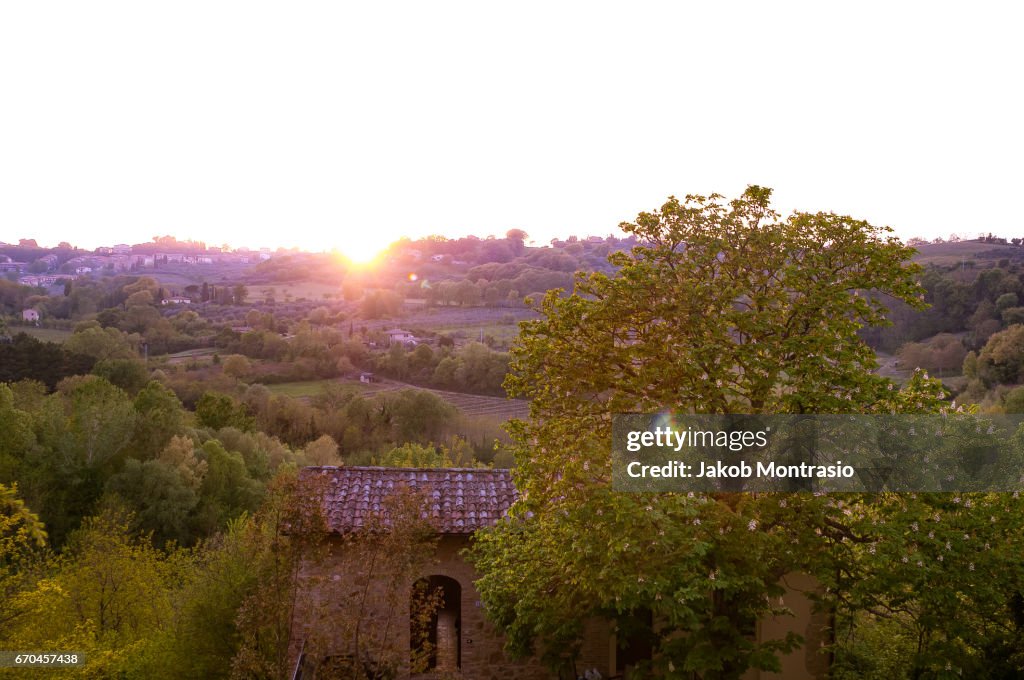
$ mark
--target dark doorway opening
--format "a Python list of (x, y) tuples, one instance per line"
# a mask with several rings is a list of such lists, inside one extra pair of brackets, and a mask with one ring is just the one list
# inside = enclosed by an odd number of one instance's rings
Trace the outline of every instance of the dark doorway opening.
[(453, 671), (461, 669), (461, 586), (457, 581), (447, 576), (435, 575), (418, 580), (413, 586), (410, 602), (410, 659), (412, 673), (434, 671)]

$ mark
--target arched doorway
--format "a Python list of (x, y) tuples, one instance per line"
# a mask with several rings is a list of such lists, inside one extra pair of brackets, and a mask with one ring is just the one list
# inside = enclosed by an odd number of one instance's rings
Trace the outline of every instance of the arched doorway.
[(410, 601), (410, 660), (412, 673), (421, 673), (434, 670), (443, 671), (454, 671), (461, 668), (461, 586), (456, 580), (446, 576), (433, 575), (418, 580), (413, 586)]

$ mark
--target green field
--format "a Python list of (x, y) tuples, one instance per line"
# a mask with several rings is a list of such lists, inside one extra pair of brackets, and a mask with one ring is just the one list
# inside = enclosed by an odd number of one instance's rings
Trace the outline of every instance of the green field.
[[(315, 396), (321, 394), (326, 385), (332, 383), (338, 383), (339, 381), (332, 379), (292, 382), (266, 385), (269, 391), (275, 394), (280, 394), (296, 398), (306, 398)], [(344, 383), (350, 386), (356, 386), (360, 383)]]
[(1022, 253), (1021, 249), (1016, 246), (986, 243), (982, 243), (975, 241), (962, 241), (936, 244), (924, 244), (916, 246), (917, 254), (913, 257), (913, 261), (923, 264), (931, 264), (949, 266), (963, 263), (967, 261), (979, 259), (979, 254), (985, 254), (985, 259), (996, 259), (1000, 257), (1013, 257)]
[(66, 330), (44, 328), (26, 327), (13, 326), (8, 328), (8, 331), (12, 336), (22, 332), (43, 341), (59, 343), (63, 343), (66, 339), (72, 335), (72, 331)]
[(189, 358), (213, 354), (217, 352), (217, 348), (201, 348), (195, 349), (187, 350), (172, 354), (165, 355), (168, 359), (185, 358)]
[(319, 395), (323, 390), (325, 385), (332, 383), (356, 389), (368, 396), (407, 389), (413, 389), (431, 392), (454, 406), (464, 415), (474, 417), (492, 417), (501, 420), (512, 418), (526, 418), (528, 414), (528, 405), (525, 401), (508, 399), (500, 397), (460, 393), (421, 387), (393, 381), (382, 381), (366, 384), (354, 381), (326, 380), (303, 381), (266, 385), (273, 394), (281, 394), (295, 398), (309, 398)]
[(506, 347), (511, 345), (519, 335), (519, 327), (517, 323), (509, 324), (492, 324), (469, 324), (433, 327), (430, 330), (449, 336), (479, 341), (481, 337), (481, 333), (485, 336), (492, 336), (498, 344)]
[(280, 302), (291, 300), (305, 299), (311, 301), (336, 301), (342, 299), (342, 289), (340, 284), (330, 284), (319, 282), (305, 282), (276, 283), (272, 284), (254, 283), (246, 284), (249, 293), (248, 297), (249, 301), (264, 300), (272, 289), (275, 301)]
[(165, 359), (168, 364), (184, 364), (192, 362), (207, 364), (211, 362), (214, 354), (218, 353), (217, 348), (198, 348), (167, 355), (163, 355), (160, 359)]

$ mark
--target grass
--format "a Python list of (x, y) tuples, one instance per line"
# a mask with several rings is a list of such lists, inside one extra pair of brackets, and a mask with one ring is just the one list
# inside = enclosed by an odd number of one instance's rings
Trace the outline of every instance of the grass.
[(406, 389), (416, 389), (430, 392), (452, 404), (467, 418), (494, 419), (497, 423), (512, 418), (525, 418), (528, 414), (528, 406), (526, 402), (498, 397), (452, 392), (390, 382), (377, 382), (370, 384), (365, 384), (355, 381), (341, 381), (334, 379), (317, 380), (270, 384), (265, 386), (274, 394), (280, 394), (295, 398), (310, 398), (321, 394), (327, 384), (336, 384), (357, 389), (368, 397), (378, 394)]
[[(336, 383), (339, 381), (332, 379), (317, 380), (272, 384), (266, 385), (267, 389), (275, 394), (280, 394), (295, 398), (307, 398), (319, 395), (323, 392), (325, 386), (332, 383)], [(349, 385), (357, 385), (360, 383), (345, 383)]]
[[(296, 300), (303, 298), (310, 301), (316, 301), (325, 303), (338, 301), (342, 299), (342, 288), (340, 284), (330, 284), (319, 282), (304, 281), (300, 282), (276, 283), (272, 284), (256, 283), (246, 284), (249, 293), (248, 301), (263, 301), (267, 296), (265, 292), (273, 289), (275, 302), (283, 302), (287, 299)], [(330, 294), (331, 298), (325, 298), (324, 294)]]
[(490, 324), (468, 324), (447, 326), (445, 325), (432, 328), (433, 331), (454, 337), (463, 337), (468, 340), (480, 341), (481, 331), (484, 336), (492, 336), (498, 344), (507, 347), (515, 341), (519, 334), (519, 324), (488, 323)]
[[(916, 247), (918, 253), (913, 257), (913, 261), (923, 264), (931, 264), (947, 266), (960, 264), (966, 261), (979, 259), (992, 260), (1002, 257), (1012, 258), (1022, 252), (1020, 248), (1010, 245), (993, 244), (974, 241), (963, 241), (955, 243), (923, 244)], [(979, 256), (985, 254), (984, 259)]]
[(68, 330), (30, 327), (10, 326), (7, 331), (13, 336), (17, 334), (23, 332), (42, 341), (58, 343), (62, 343), (72, 335), (72, 331)]
[(214, 348), (200, 348), (198, 349), (193, 349), (167, 355), (166, 358), (170, 359), (189, 358), (207, 355), (211, 355), (217, 352), (218, 350)]

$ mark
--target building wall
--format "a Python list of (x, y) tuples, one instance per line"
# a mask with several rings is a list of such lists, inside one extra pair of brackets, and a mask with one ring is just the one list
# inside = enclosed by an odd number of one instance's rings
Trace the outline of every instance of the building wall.
[[(388, 612), (387, 586), (378, 582), (371, 583), (364, 607), (370, 618), (393, 621), (389, 626), (393, 654), (404, 661), (399, 676), (403, 680), (409, 679), (409, 594), (416, 579), (432, 576), (445, 576), (457, 581), (461, 589), (461, 620), (459, 628), (461, 655), (461, 676), (468, 680), (555, 680), (556, 676), (535, 659), (513, 661), (503, 652), (504, 638), (486, 619), (480, 596), (473, 584), (478, 575), (459, 553), (468, 545), (468, 537), (447, 535), (439, 540), (433, 564), (395, 590), (403, 596), (401, 605)], [(768, 619), (758, 623), (758, 634), (762, 639), (784, 637), (787, 631), (794, 630), (805, 638), (806, 644), (782, 659), (782, 672), (777, 674), (753, 670), (744, 675), (744, 680), (813, 680), (827, 676), (828, 657), (820, 652), (825, 640), (822, 632), (829, 621), (812, 611), (811, 600), (803, 593), (815, 590), (815, 582), (808, 576), (796, 574), (786, 577), (787, 592), (783, 597), (783, 603), (793, 611), (794, 616)], [(362, 597), (364, 582), (351, 576), (355, 571), (346, 566), (346, 556), (340, 549), (334, 551), (321, 567), (305, 573), (311, 582), (326, 584), (307, 601), (300, 601), (297, 610), (298, 620), (318, 619), (333, 608), (330, 598), (343, 598), (355, 603)], [(592, 619), (585, 624), (585, 636), (577, 666), (579, 673), (594, 667), (606, 678), (615, 674), (615, 642), (609, 623)], [(298, 659), (300, 640), (293, 640), (293, 659)], [(340, 649), (331, 649), (327, 653), (345, 653)], [(382, 643), (375, 639), (372, 646), (377, 649)], [(373, 631), (365, 631), (364, 636), (373, 637)]]
[(781, 659), (782, 673), (751, 671), (744, 680), (814, 680), (828, 676), (829, 656), (821, 650), (829, 642), (825, 632), (830, 623), (827, 614), (813, 611), (811, 599), (805, 594), (818, 589), (818, 584), (813, 578), (805, 574), (789, 574), (782, 580), (788, 590), (782, 598), (783, 604), (793, 612), (793, 616), (767, 618), (758, 624), (758, 634), (763, 639), (780, 639), (791, 630), (801, 635), (805, 641), (803, 645)]
[(473, 583), (477, 576), (475, 570), (458, 553), (469, 544), (465, 537), (448, 536), (442, 539), (438, 547), (438, 562), (433, 573), (451, 577), (458, 581), (462, 589), (461, 625), (462, 645), (462, 674), (467, 678), (483, 680), (544, 680), (555, 677), (536, 660), (510, 661), (503, 651), (504, 638), (486, 619), (481, 599)]
[[(461, 677), (473, 680), (555, 680), (555, 676), (535, 659), (512, 661), (503, 652), (504, 637), (486, 620), (480, 596), (474, 585), (476, 572), (458, 553), (468, 545), (468, 537), (446, 535), (440, 539), (435, 555), (435, 563), (396, 589), (404, 598), (402, 605), (389, 611), (388, 585), (382, 582), (371, 583), (364, 606), (368, 617), (380, 621), (387, 619), (394, 621), (388, 641), (384, 642), (371, 629), (361, 632), (364, 642), (369, 638), (373, 649), (386, 645), (392, 654), (404, 662), (398, 677), (408, 680), (410, 640), (409, 617), (409, 594), (415, 581), (422, 577), (446, 576), (457, 581), (461, 589), (461, 617), (459, 633), (461, 641)], [(298, 621), (321, 620), (336, 614), (330, 599), (341, 598), (357, 603), (362, 596), (364, 583), (352, 574), (360, 571), (348, 568), (346, 555), (339, 544), (321, 566), (304, 570), (303, 577), (313, 592), (297, 603), (296, 616)], [(322, 654), (346, 654), (342, 641), (332, 645), (328, 643)], [(298, 659), (302, 639), (292, 640), (292, 659)], [(605, 659), (601, 668), (608, 667)], [(347, 630), (342, 636), (351, 634)]]

